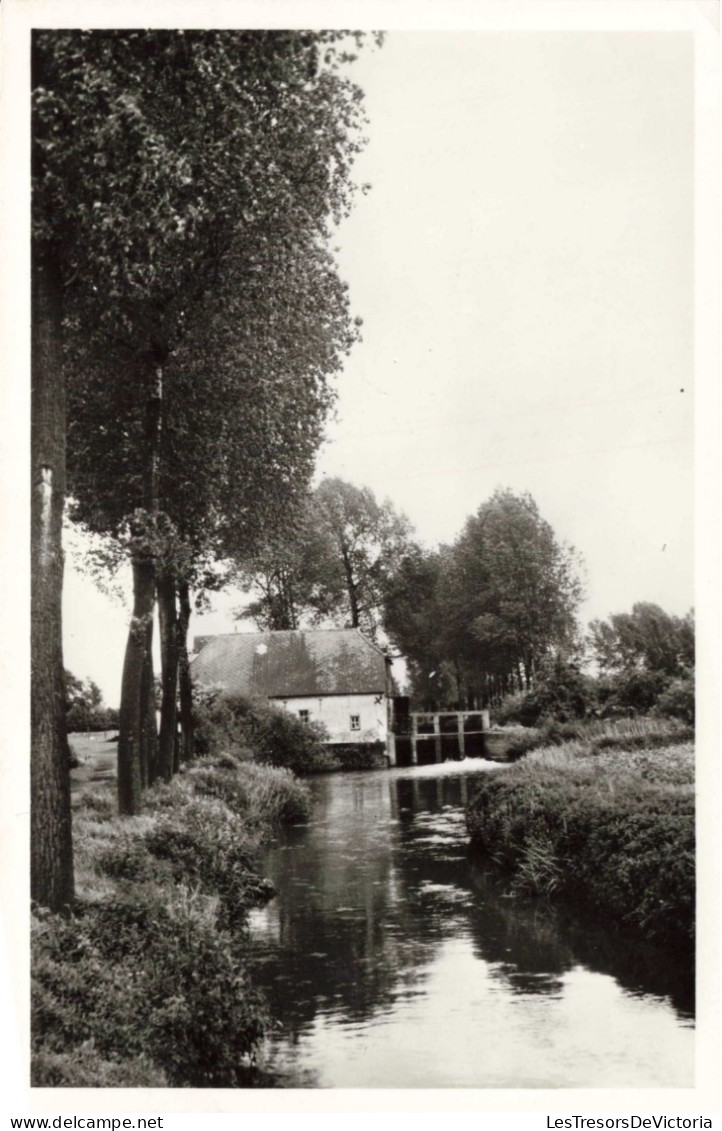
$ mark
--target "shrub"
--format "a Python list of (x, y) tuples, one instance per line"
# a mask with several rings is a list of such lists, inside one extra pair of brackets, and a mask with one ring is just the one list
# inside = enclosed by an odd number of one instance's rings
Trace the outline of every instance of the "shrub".
[[(114, 1083), (138, 1087), (139, 1064), (149, 1062), (156, 1076), (163, 1074), (171, 1085), (235, 1087), (244, 1082), (245, 1060), (261, 1040), (267, 1020), (260, 996), (252, 989), (235, 939), (190, 904), (169, 910), (161, 894), (140, 902), (137, 891), (133, 900), (117, 900), (79, 908), (80, 915), (68, 920), (46, 914), (33, 930), (33, 963), (32, 1028), (36, 1055), (35, 1076), (46, 1080), (51, 1073), (68, 1075), (68, 1065), (57, 1059), (71, 1049), (92, 1048), (102, 1075), (111, 1072)], [(101, 1068), (105, 1064), (120, 1065), (117, 1069)]]
[(537, 698), (532, 692), (519, 692), (504, 698), (501, 703), (493, 712), (493, 722), (499, 726), (515, 725), (531, 727), (538, 722), (541, 715), (541, 708)]
[(117, 811), (117, 803), (115, 797), (108, 790), (94, 789), (86, 789), (80, 795), (78, 802), (79, 808), (91, 812), (99, 817), (110, 817)]
[(542, 731), (537, 728), (519, 728), (512, 732), (509, 742), (507, 750), (508, 755), (512, 758), (520, 757), (539, 746), (541, 741)]
[(650, 750), (669, 745), (671, 741), (687, 741), (694, 737), (694, 731), (678, 719), (652, 716), (618, 719), (590, 719), (565, 722), (543, 721), (537, 728), (524, 728), (512, 733), (508, 750), (509, 754), (516, 757), (549, 747), (562, 746), (572, 743), (578, 743), (585, 755), (607, 749)]
[(97, 1051), (92, 1039), (66, 1052), (52, 1053), (41, 1050), (33, 1056), (31, 1071), (31, 1086), (52, 1088), (63, 1087), (87, 1088), (94, 1087), (139, 1088), (168, 1087), (168, 1080), (164, 1072), (144, 1056), (119, 1061), (103, 1059)]
[(220, 900), (219, 921), (223, 927), (234, 928), (245, 925), (247, 911), (250, 906), (268, 901), (275, 891), (269, 881), (262, 880), (255, 872), (246, 846), (239, 842), (233, 822), (208, 806), (202, 809), (187, 807), (184, 813), (182, 823), (171, 818), (162, 821), (144, 837), (145, 847), (150, 855), (165, 864), (176, 883), (195, 884), (206, 893), (217, 895)]
[(197, 692), (195, 710), (197, 747), (200, 753), (215, 755), (230, 753), (240, 760), (253, 760), (269, 765), (288, 768), (299, 774), (322, 772), (331, 767), (331, 761), (324, 744), (327, 736), (324, 728), (318, 723), (305, 723), (279, 708), (239, 695), (212, 692)]
[(218, 799), (236, 816), (242, 818), (246, 831), (260, 831), (264, 836), (280, 824), (302, 821), (309, 816), (309, 789), (295, 778), (293, 772), (283, 767), (260, 766), (250, 762), (237, 762), (232, 756), (223, 755), (216, 758), (201, 759), (185, 769), (184, 783), (198, 797), (210, 797)]
[(501, 724), (517, 723), (523, 726), (536, 726), (544, 719), (553, 719), (560, 722), (584, 718), (595, 706), (594, 681), (581, 673), (575, 665), (556, 657), (543, 664), (533, 690), (507, 697), (495, 712), (495, 720)]
[(679, 718), (692, 727), (695, 721), (695, 682), (693, 672), (682, 677), (672, 680), (656, 701), (655, 708), (656, 712), (664, 716)]
[(141, 839), (129, 836), (121, 836), (116, 838), (106, 847), (99, 850), (95, 861), (97, 869), (102, 873), (115, 879), (141, 882), (160, 881), (163, 877), (158, 874), (158, 867)]

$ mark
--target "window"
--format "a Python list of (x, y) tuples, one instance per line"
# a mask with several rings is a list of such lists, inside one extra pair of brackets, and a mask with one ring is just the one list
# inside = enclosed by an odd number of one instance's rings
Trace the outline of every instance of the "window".
[(360, 715), (350, 715), (350, 728), (352, 731), (356, 731), (360, 730)]
[(302, 722), (308, 723), (310, 719), (310, 713), (308, 709), (300, 709), (299, 712), (299, 717)]

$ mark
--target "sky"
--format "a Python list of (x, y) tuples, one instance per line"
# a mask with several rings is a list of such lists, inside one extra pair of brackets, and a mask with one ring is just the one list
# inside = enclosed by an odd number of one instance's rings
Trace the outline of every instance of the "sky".
[[(681, 615), (693, 605), (694, 189), (693, 37), (685, 32), (393, 32), (382, 48), (364, 51), (352, 71), (366, 95), (368, 144), (356, 167), (356, 180), (372, 184), (338, 234), (340, 267), (350, 286), (353, 313), (363, 319), (362, 336), (337, 383), (338, 401), (318, 462), (317, 479), (334, 474), (369, 488), (407, 514), (426, 546), (453, 541), (466, 519), (500, 486), (531, 493), (559, 538), (573, 545), (585, 561), (587, 595), (582, 621), (627, 609), (642, 599)], [(69, 554), (64, 601), (66, 667), (99, 683), (109, 704), (117, 705), (128, 608), (108, 601), (77, 573)], [(212, 615), (196, 619), (190, 633), (233, 631), (234, 594), (215, 599)]]

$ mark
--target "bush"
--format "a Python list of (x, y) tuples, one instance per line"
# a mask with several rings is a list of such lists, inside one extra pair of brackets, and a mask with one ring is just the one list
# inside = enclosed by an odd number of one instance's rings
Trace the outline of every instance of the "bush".
[(690, 673), (682, 677), (672, 680), (659, 697), (655, 705), (656, 712), (664, 716), (679, 718), (692, 727), (695, 721), (695, 684), (694, 675)]
[(646, 713), (654, 707), (658, 699), (666, 690), (670, 682), (670, 677), (663, 672), (642, 670), (635, 670), (614, 675), (605, 681), (601, 681), (600, 691), (603, 699), (602, 714), (607, 715), (623, 712), (628, 713)]
[(119, 727), (119, 713), (116, 709), (101, 707), (90, 709), (84, 704), (79, 703), (73, 705), (68, 711), (66, 717), (66, 724), (68, 732), (97, 732), (110, 730)]
[(55, 1053), (40, 1051), (33, 1056), (31, 1072), (31, 1086), (36, 1087), (56, 1088), (61, 1087), (88, 1088), (92, 1087), (139, 1088), (168, 1087), (168, 1079), (163, 1071), (143, 1056), (122, 1061), (106, 1060), (99, 1055), (92, 1039), (67, 1052)]
[(694, 671), (686, 671), (676, 679), (662, 671), (637, 669), (595, 679), (582, 674), (572, 665), (556, 661), (541, 671), (534, 690), (509, 696), (494, 711), (494, 721), (501, 725), (541, 726), (554, 722), (561, 724), (596, 717), (606, 719), (644, 715), (651, 713), (680, 718), (691, 726), (694, 722)]
[(267, 1018), (259, 995), (251, 988), (236, 940), (193, 904), (169, 909), (162, 894), (140, 903), (136, 893), (134, 900), (120, 900), (79, 908), (80, 914), (68, 921), (49, 914), (36, 924), (33, 933), (32, 1027), (37, 1058), (34, 1075), (46, 1080), (50, 1072), (67, 1073), (69, 1067), (56, 1059), (70, 1048), (92, 1047), (100, 1065), (106, 1062), (122, 1066), (112, 1070), (113, 1083), (134, 1086), (141, 1061), (150, 1061), (156, 1074), (163, 1074), (171, 1085), (234, 1087), (244, 1083), (245, 1061), (262, 1038)]
[(230, 753), (241, 760), (254, 760), (267, 765), (288, 768), (299, 774), (317, 773), (332, 768), (332, 761), (325, 747), (326, 731), (320, 724), (302, 722), (284, 710), (240, 695), (211, 692), (197, 693), (195, 710), (196, 742), (199, 753), (215, 755)]
[(516, 723), (525, 726), (536, 726), (544, 719), (554, 719), (560, 722), (584, 718), (595, 706), (594, 681), (581, 673), (576, 666), (557, 657), (543, 664), (533, 690), (507, 697), (495, 712), (495, 720), (502, 725)]
[(584, 748), (584, 754), (592, 754), (606, 749), (651, 750), (668, 745), (673, 741), (681, 742), (693, 739), (694, 731), (680, 720), (671, 717), (643, 716), (618, 719), (589, 719), (564, 722), (544, 721), (536, 728), (522, 728), (512, 733), (507, 753), (517, 757), (548, 747), (564, 746), (569, 743), (577, 743)]

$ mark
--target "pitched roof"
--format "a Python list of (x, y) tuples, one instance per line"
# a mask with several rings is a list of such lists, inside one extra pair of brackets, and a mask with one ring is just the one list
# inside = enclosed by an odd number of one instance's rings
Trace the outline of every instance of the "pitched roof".
[(356, 629), (331, 629), (238, 633), (209, 637), (196, 637), (195, 644), (198, 654), (191, 663), (191, 673), (194, 683), (224, 686), (228, 691), (261, 697), (276, 698), (346, 694), (380, 693), (386, 691), (386, 663), (384, 654)]

